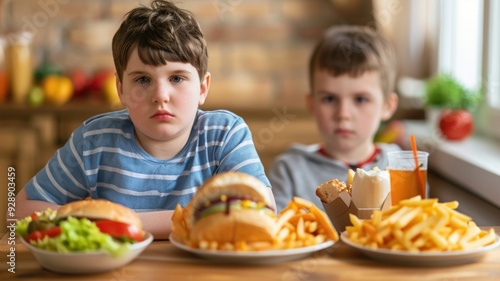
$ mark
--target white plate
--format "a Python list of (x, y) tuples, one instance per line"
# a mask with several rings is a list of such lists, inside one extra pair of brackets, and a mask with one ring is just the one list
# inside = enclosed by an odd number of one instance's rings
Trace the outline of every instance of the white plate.
[(322, 250), (331, 246), (336, 242), (333, 241), (327, 241), (323, 243), (311, 246), (299, 248), (282, 250), (256, 251), (251, 251), (247, 252), (237, 251), (207, 250), (192, 248), (175, 239), (171, 233), (169, 238), (170, 242), (176, 247), (183, 250), (204, 258), (212, 261), (226, 263), (251, 264), (266, 264), (277, 263), (305, 258), (315, 252)]
[(385, 249), (374, 249), (360, 245), (349, 240), (347, 233), (344, 231), (341, 235), (341, 241), (359, 250), (369, 257), (385, 262), (397, 264), (424, 266), (444, 266), (462, 264), (471, 263), (479, 260), (488, 252), (500, 246), (500, 238), (498, 235), (494, 243), (478, 249), (462, 251), (434, 252), (425, 252), (415, 253), (403, 251), (397, 251)]
[(75, 274), (85, 274), (109, 271), (121, 267), (135, 259), (153, 240), (152, 234), (146, 233), (145, 239), (141, 242), (130, 245), (130, 251), (124, 256), (116, 258), (106, 252), (102, 251), (83, 253), (59, 253), (38, 248), (30, 244), (21, 238), (22, 243), (30, 250), (42, 267), (55, 272)]

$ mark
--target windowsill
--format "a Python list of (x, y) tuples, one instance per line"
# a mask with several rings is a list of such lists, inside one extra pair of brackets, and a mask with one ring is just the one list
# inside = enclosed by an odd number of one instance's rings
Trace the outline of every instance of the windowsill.
[[(440, 139), (436, 134), (436, 130), (431, 130), (425, 121), (406, 120), (404, 122), (407, 134), (411, 133), (415, 135), (419, 149), (429, 152), (429, 168), (451, 181), (500, 208), (500, 173), (500, 143), (494, 140), (478, 136), (472, 136), (466, 140), (458, 142), (450, 142)], [(406, 149), (410, 148), (409, 143), (403, 145)], [(409, 140), (409, 136), (405, 138)]]

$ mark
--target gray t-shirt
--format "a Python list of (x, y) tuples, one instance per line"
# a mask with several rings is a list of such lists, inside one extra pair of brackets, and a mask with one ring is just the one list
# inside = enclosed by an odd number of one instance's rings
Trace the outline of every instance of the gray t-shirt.
[[(276, 158), (270, 169), (268, 175), (276, 202), (278, 212), (282, 210), (291, 201), (294, 196), (300, 197), (308, 200), (314, 203), (322, 210), (324, 210), (322, 203), (315, 193), (317, 186), (332, 179), (337, 179), (347, 182), (348, 165), (341, 161), (335, 160), (318, 153), (319, 149), (319, 144), (309, 145), (304, 145), (296, 144), (291, 147), (284, 153)], [(402, 150), (398, 145), (394, 144), (377, 143), (376, 145), (379, 149), (378, 155), (370, 162), (364, 164), (361, 168), (369, 171), (375, 167), (385, 169), (387, 165), (387, 151)]]

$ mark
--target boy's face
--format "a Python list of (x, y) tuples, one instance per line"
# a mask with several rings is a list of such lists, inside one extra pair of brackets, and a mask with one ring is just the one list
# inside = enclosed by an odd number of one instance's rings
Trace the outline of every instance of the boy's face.
[(122, 81), (117, 81), (118, 92), (122, 103), (128, 110), (130, 117), (133, 121), (138, 139), (143, 146), (157, 142), (173, 142), (178, 144), (179, 150), (183, 147), (189, 136), (198, 107), (203, 104), (208, 93), (210, 77), (208, 73), (201, 82), (197, 71), (191, 64), (169, 61), (166, 65), (154, 66), (145, 64), (139, 59), (137, 49), (132, 52), (126, 68), (123, 73)]
[(385, 101), (378, 72), (373, 71), (367, 72), (357, 77), (352, 77), (346, 74), (335, 77), (325, 70), (316, 70), (313, 82), (313, 93), (307, 96), (308, 111), (315, 117), (320, 133), (328, 149), (341, 152), (371, 149), (372, 141), (381, 121), (391, 117), (397, 105), (397, 98), (394, 93)]

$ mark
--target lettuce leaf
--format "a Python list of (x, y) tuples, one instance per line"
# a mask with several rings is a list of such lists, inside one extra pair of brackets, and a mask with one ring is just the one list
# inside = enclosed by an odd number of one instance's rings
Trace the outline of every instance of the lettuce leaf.
[(47, 236), (40, 240), (31, 242), (31, 244), (39, 248), (47, 250), (54, 251), (61, 253), (88, 252), (103, 250), (109, 252), (112, 256), (119, 257), (125, 255), (129, 250), (129, 243), (122, 243), (116, 240), (111, 236), (101, 232), (95, 223), (85, 218), (79, 218), (69, 217), (65, 220), (60, 222), (61, 232), (59, 236), (51, 238)]
[[(28, 228), (29, 224), (32, 220), (32, 219), (31, 215), (27, 217), (16, 221), (16, 232), (19, 236), (24, 237), (28, 234)], [(49, 208), (41, 212), (35, 212), (37, 219), (41, 220), (50, 221), (55, 221), (56, 211)]]

